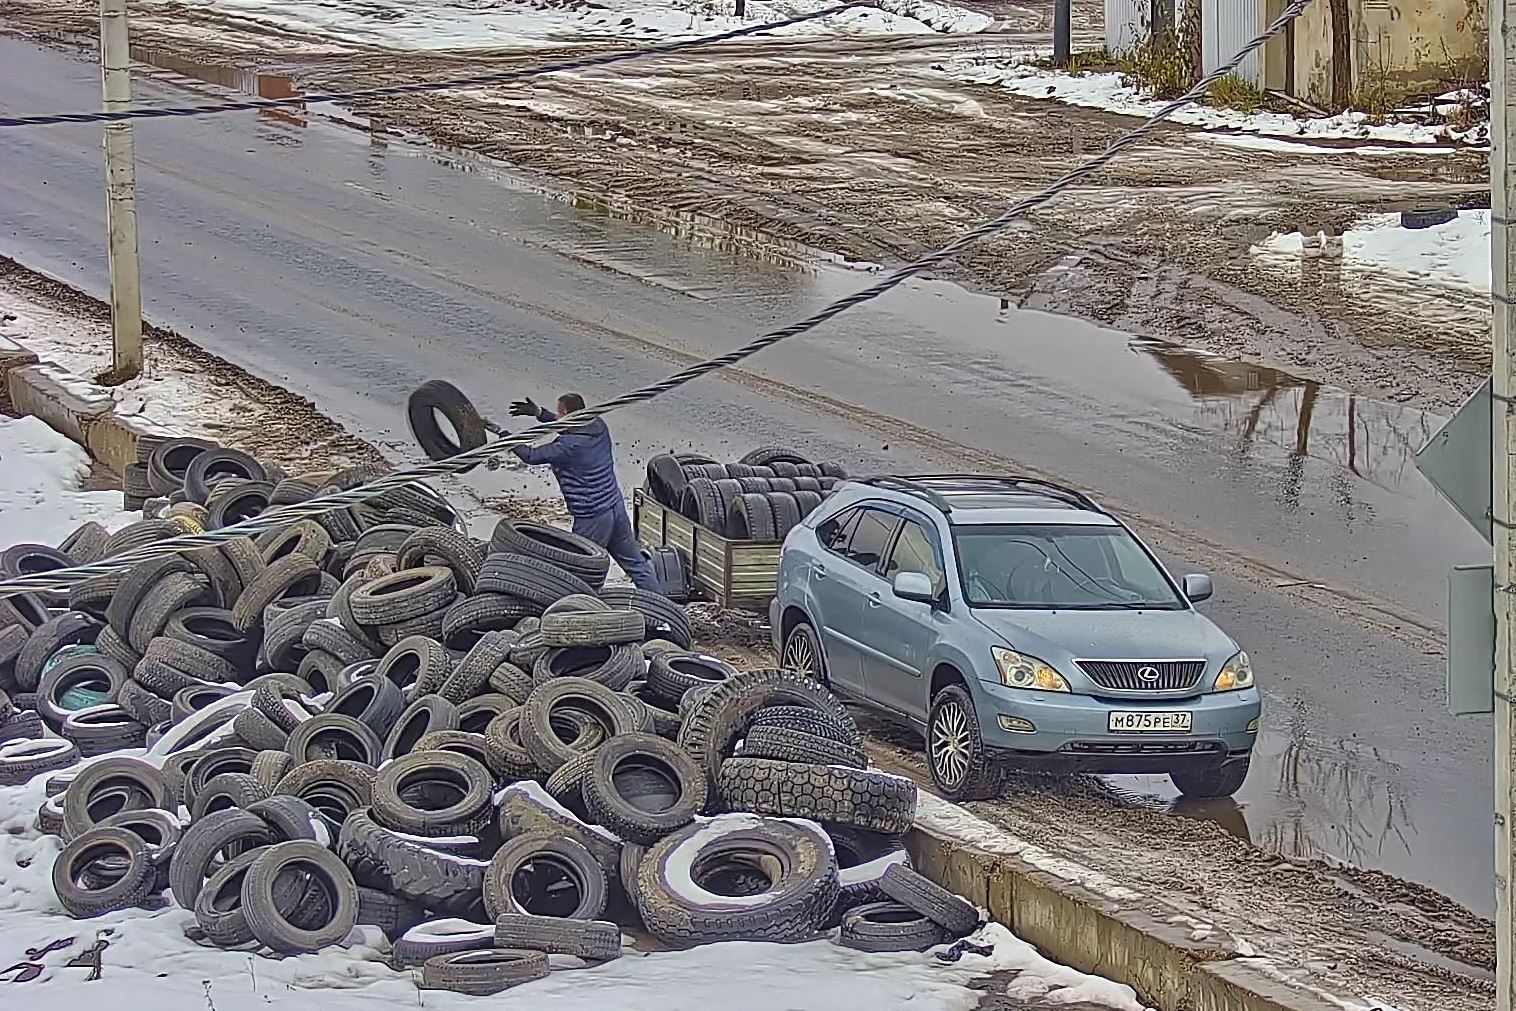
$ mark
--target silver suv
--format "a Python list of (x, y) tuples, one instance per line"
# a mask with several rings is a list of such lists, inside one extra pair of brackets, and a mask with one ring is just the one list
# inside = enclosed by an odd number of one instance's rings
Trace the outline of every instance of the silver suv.
[(1194, 573), (1177, 582), (1126, 525), (1079, 492), (1035, 479), (973, 475), (934, 475), (849, 481), (789, 533), (784, 543), (770, 618), (784, 667), (826, 682), (838, 695), (907, 722), (924, 734), (932, 782), (952, 800), (996, 796), (1009, 767), (1112, 773), (1167, 773), (1180, 792), (1193, 797), (1226, 797), (1243, 785), (1262, 709), (1249, 660), (1234, 641), (1191, 605), (1213, 595), (1210, 577)]

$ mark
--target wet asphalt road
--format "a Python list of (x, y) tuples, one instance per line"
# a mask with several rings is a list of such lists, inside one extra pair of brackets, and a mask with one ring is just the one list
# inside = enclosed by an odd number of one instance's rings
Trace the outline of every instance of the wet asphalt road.
[[(942, 282), (920, 282), (752, 360), (741, 374), (703, 381), (613, 418), (622, 469), (630, 484), (651, 452), (687, 446), (730, 457), (760, 443), (787, 442), (862, 470), (1034, 468), (1098, 490), (1130, 515), (1176, 569), (1215, 568), (1219, 593), (1204, 609), (1253, 654), (1267, 700), (1258, 758), (1237, 803), (1186, 809), (1290, 854), (1323, 855), (1425, 882), (1487, 914), (1491, 908), (1489, 720), (1447, 715), (1440, 660), (1417, 647), (1441, 620), (1445, 566), (1480, 560), (1482, 545), (1415, 475), (1409, 458), (1438, 420), (1263, 370), (1130, 343), (1124, 335), (1063, 318), (1016, 310)], [(138, 195), (146, 314), (232, 361), (313, 399), (330, 415), (399, 457), (413, 456), (401, 411), (408, 390), (430, 376), (452, 379), (499, 421), (517, 396), (579, 389), (592, 401), (657, 378), (693, 357), (728, 348), (867, 282), (862, 271), (816, 261), (765, 236), (690, 234), (689, 216), (664, 230), (534, 186), (488, 165), (289, 114), (236, 114), (137, 125)], [(69, 126), (0, 132), (0, 252), (97, 294), (105, 287), (104, 213), (98, 127)], [(18, 114), (98, 105), (98, 71), (77, 57), (0, 36), (0, 107)], [(1112, 785), (1143, 802), (1166, 807), (1173, 793), (1160, 778), (1112, 778)], [(1301, 600), (1297, 580), (1340, 587), (1353, 598), (1335, 615)], [(139, 101), (183, 101), (185, 91), (138, 79)], [(1385, 630), (1398, 622), (1413, 636), (1409, 642)]]

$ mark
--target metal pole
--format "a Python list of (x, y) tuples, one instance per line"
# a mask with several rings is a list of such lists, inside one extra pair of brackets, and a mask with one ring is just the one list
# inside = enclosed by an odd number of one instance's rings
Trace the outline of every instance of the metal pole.
[(1516, 848), (1512, 845), (1513, 820), (1513, 738), (1516, 734), (1516, 659), (1516, 403), (1511, 398), (1516, 397), (1516, 307), (1511, 300), (1516, 291), (1510, 272), (1516, 266), (1510, 217), (1516, 210), (1516, 176), (1511, 161), (1516, 119), (1511, 112), (1516, 93), (1516, 37), (1507, 33), (1516, 30), (1516, 0), (1498, 0), (1490, 5), (1491, 129), (1491, 234), (1493, 322), (1492, 405), (1494, 597), (1496, 628), (1494, 694), (1494, 807), (1497, 964), (1496, 969), (1497, 1011), (1516, 1011), (1516, 982), (1513, 978), (1513, 907), (1510, 888), (1516, 881)]
[(1057, 67), (1067, 68), (1070, 62), (1071, 48), (1071, 0), (1055, 0), (1053, 29), (1054, 39), (1054, 62)]
[[(130, 121), (106, 123), (104, 131), (109, 267), (113, 346), (113, 376), (118, 382), (139, 375), (143, 365), (142, 328), (132, 129)], [(124, 110), (130, 106), (131, 93), (126, 0), (101, 0), (100, 27), (103, 110), (109, 112)]]

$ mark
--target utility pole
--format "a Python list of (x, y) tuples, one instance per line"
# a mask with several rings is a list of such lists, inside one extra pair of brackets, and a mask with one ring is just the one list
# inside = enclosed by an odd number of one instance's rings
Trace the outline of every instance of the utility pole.
[[(113, 346), (112, 374), (117, 382), (139, 375), (143, 364), (141, 303), (135, 194), (135, 175), (132, 130), (130, 120), (105, 123), (103, 141), (106, 181), (109, 269)], [(130, 65), (126, 0), (101, 0), (100, 28), (103, 108), (107, 112), (126, 111), (131, 99)]]
[(1066, 68), (1070, 65), (1071, 49), (1071, 0), (1055, 0), (1053, 29), (1054, 39), (1054, 65), (1060, 68)]
[(1516, 560), (1516, 399), (1516, 287), (1510, 274), (1516, 265), (1510, 216), (1516, 213), (1516, 174), (1513, 170), (1512, 155), (1516, 118), (1511, 114), (1516, 95), (1516, 33), (1516, 0), (1496, 0), (1490, 5), (1491, 135), (1491, 238), (1493, 311), (1492, 328), (1492, 451), (1495, 644), (1494, 697), (1494, 806), (1497, 963), (1496, 968), (1497, 1011), (1516, 1011), (1516, 980), (1513, 976), (1513, 907), (1511, 890), (1516, 881), (1516, 852), (1512, 837), (1516, 825), (1512, 794), (1516, 784), (1512, 747), (1516, 731)]

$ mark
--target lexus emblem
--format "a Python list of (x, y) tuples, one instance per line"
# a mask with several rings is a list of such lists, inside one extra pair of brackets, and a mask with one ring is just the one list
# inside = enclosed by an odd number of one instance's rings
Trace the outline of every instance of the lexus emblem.
[(1144, 681), (1149, 682), (1155, 682), (1159, 680), (1160, 676), (1159, 670), (1154, 666), (1148, 665), (1139, 668), (1137, 672), (1138, 677)]

